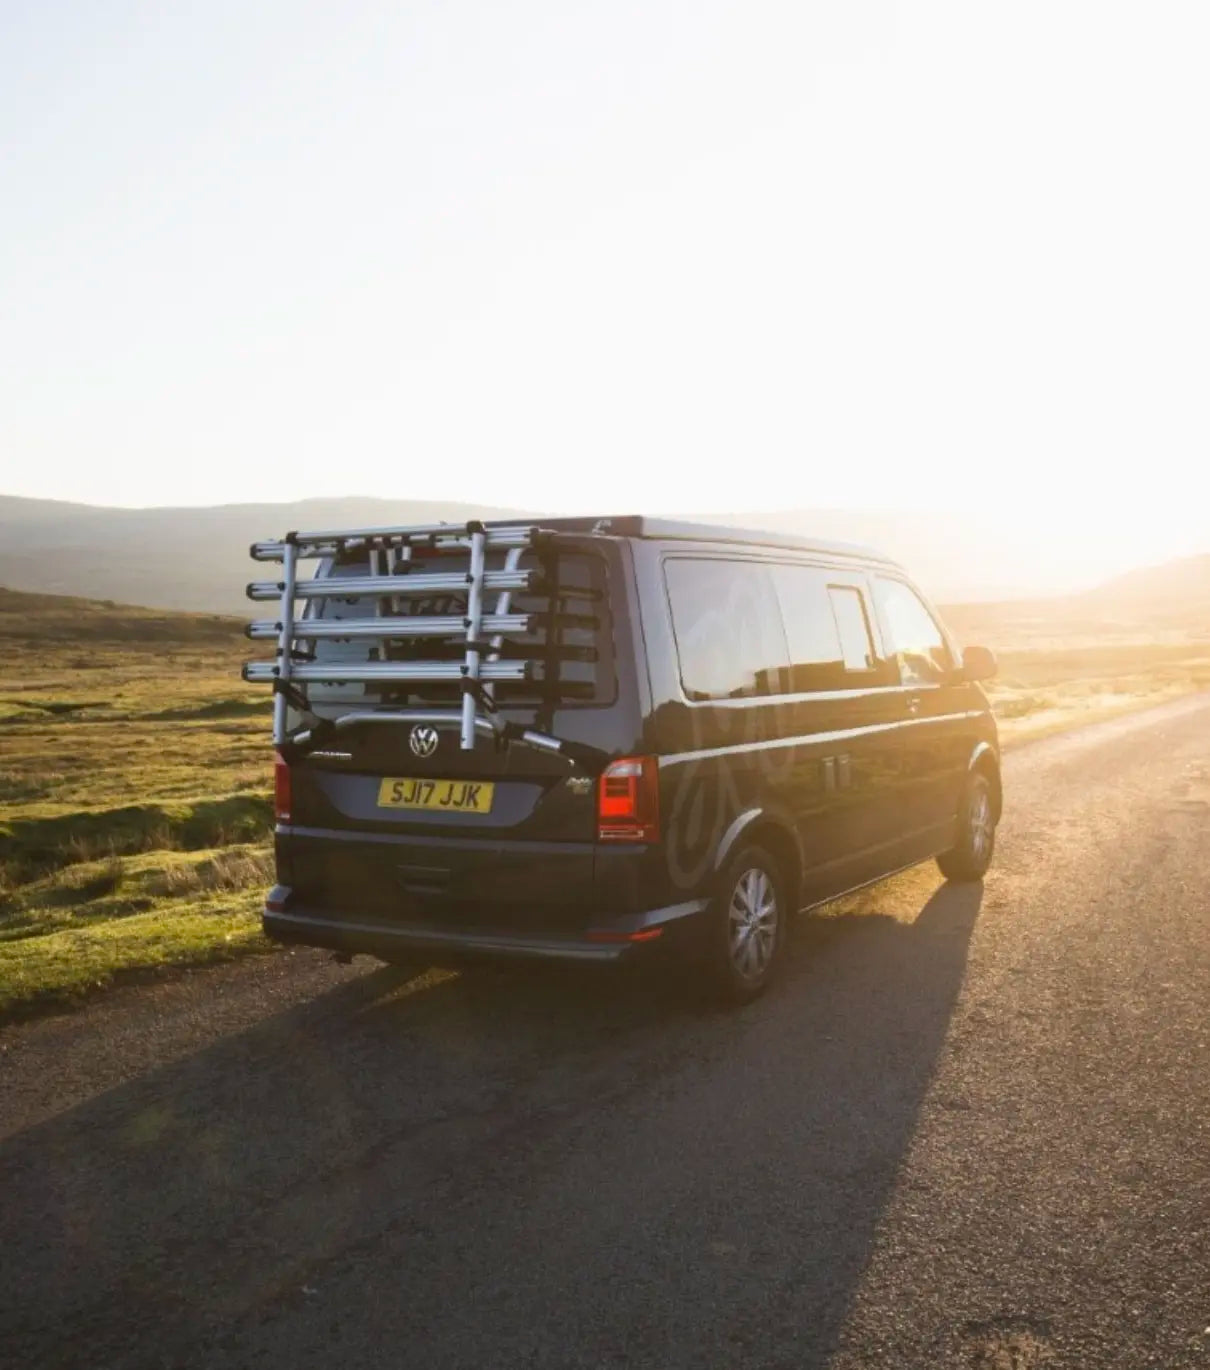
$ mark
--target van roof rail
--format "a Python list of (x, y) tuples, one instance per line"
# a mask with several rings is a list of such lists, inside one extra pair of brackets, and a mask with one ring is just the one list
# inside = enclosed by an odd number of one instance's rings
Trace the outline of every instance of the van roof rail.
[[(542, 529), (549, 533), (557, 533), (712, 543), (766, 547), (804, 552), (844, 560), (860, 560), (898, 568), (899, 563), (876, 548), (867, 545), (780, 530), (752, 528), (633, 514), (616, 515), (566, 516), (542, 518)], [(508, 525), (488, 521), (484, 526), (489, 530)]]

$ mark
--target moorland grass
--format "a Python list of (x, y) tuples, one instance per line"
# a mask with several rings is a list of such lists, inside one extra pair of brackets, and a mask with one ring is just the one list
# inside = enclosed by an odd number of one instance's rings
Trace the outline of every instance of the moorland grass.
[(268, 697), (239, 681), (239, 665), (250, 653), (239, 622), (210, 615), (183, 615), (0, 591), (0, 1016), (69, 1000), (124, 975), (269, 949), (259, 931), (260, 900), (271, 879), (268, 841), (272, 823)]

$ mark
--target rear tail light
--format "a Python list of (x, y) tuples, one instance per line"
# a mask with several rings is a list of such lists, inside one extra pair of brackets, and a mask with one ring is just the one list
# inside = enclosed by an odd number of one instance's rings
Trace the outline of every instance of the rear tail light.
[(278, 822), (287, 823), (291, 822), (292, 799), (291, 771), (288, 765), (280, 754), (275, 754), (274, 777), (275, 818)]
[(600, 776), (598, 791), (598, 840), (605, 841), (653, 842), (659, 839), (659, 804), (658, 763), (655, 757), (623, 758), (610, 764)]

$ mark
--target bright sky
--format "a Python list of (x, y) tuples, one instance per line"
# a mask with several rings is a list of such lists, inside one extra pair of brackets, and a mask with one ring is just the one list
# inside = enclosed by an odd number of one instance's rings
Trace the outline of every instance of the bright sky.
[(7, 0), (0, 16), (0, 491), (114, 504), (210, 503), (348, 493), (457, 498), (552, 509), (744, 510), (798, 506), (1003, 507), (1008, 521), (1069, 519), (1092, 549), (1131, 536), (1142, 558), (1210, 546), (1210, 178), (1209, 7), (1202, 3), (759, 0), (411, 0), (395, 3), (217, 0), (191, 6), (121, 0)]

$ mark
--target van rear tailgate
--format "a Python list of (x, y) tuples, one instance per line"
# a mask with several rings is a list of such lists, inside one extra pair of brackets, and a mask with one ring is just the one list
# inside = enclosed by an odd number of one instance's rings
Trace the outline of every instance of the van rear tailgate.
[[(279, 830), (279, 876), (301, 906), (352, 919), (361, 914), (403, 922), (463, 922), (510, 931), (577, 931), (599, 912), (594, 882), (597, 851), (596, 774), (559, 755), (477, 734), (472, 750), (462, 750), (455, 718), (462, 691), (448, 685), (375, 694), (357, 687), (337, 687), (318, 704), (324, 718), (352, 711), (362, 715), (324, 737), (318, 750), (293, 763), (291, 821)], [(594, 538), (591, 546), (560, 550), (557, 594), (547, 594), (547, 608), (558, 608), (554, 621), (541, 618), (555, 662), (544, 679), (496, 690), (497, 719), (536, 729), (604, 760), (622, 753), (640, 736), (642, 712), (630, 642), (627, 565), (616, 545)], [(455, 716), (453, 727), (390, 716), (393, 710), (442, 711)], [(541, 596), (514, 597), (513, 608), (542, 615)], [(368, 616), (365, 603), (339, 604), (340, 615)], [(412, 612), (453, 611), (449, 605), (429, 606), (412, 597)]]
[[(563, 760), (516, 747), (500, 752), (486, 738), (469, 754), (456, 749), (456, 737), (446, 733), (432, 758), (420, 760), (408, 751), (395, 727), (365, 728), (351, 734), (347, 761), (313, 758), (292, 768), (293, 816), (286, 837), (291, 885), (302, 904), (335, 913), (367, 914), (399, 921), (501, 927), (522, 931), (572, 931), (585, 925), (594, 908), (595, 784)], [(441, 801), (472, 798), (474, 807), (456, 808)], [(399, 807), (400, 800), (433, 806)]]
[[(518, 745), (501, 748), (490, 738), (478, 736), (472, 751), (461, 750), (456, 731), (416, 728), (394, 723), (368, 723), (346, 730), (337, 749), (305, 758), (292, 767), (293, 821), (301, 826), (425, 836), (429, 838), (499, 837), (593, 842), (596, 832), (595, 788), (591, 779), (563, 758)], [(409, 744), (417, 738), (426, 755)]]

